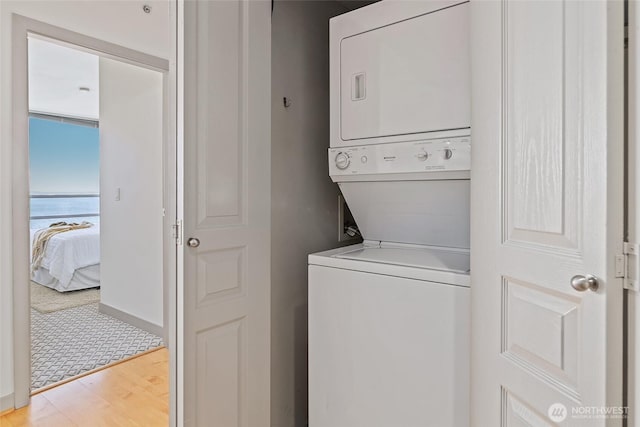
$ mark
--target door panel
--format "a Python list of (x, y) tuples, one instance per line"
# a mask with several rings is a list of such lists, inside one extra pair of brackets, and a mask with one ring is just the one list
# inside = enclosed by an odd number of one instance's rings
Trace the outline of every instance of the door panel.
[(247, 118), (245, 86), (247, 82), (243, 59), (246, 54), (247, 23), (244, 14), (248, 6), (246, 1), (205, 1), (187, 2), (187, 9), (196, 8), (196, 42), (197, 56), (194, 64), (197, 92), (195, 101), (196, 109), (195, 137), (198, 142), (196, 151), (197, 169), (196, 175), (198, 227), (241, 225), (244, 221), (243, 209), (246, 203), (246, 195), (243, 189), (247, 172), (243, 167), (247, 141), (244, 137)]
[[(622, 197), (622, 8), (606, 1), (504, 1), (497, 2), (472, 1), (472, 176), (471, 180), (472, 362), (472, 426), (618, 425), (619, 419), (579, 418), (571, 412), (587, 406), (622, 406), (622, 280), (615, 277), (614, 255), (622, 253), (623, 202)], [(600, 288), (596, 291), (577, 292), (570, 285), (572, 276), (577, 275), (596, 275)], [(548, 411), (556, 403), (564, 405), (566, 418), (561, 422)]]
[(227, 297), (236, 297), (245, 293), (244, 290), (246, 286), (246, 246), (217, 249), (207, 251), (202, 251), (198, 257), (197, 274), (198, 279), (197, 286), (197, 303), (198, 307), (217, 302), (222, 298)]
[(536, 375), (544, 377), (545, 381), (562, 384), (576, 393), (577, 380), (579, 323), (582, 311), (579, 299), (567, 294), (550, 292), (548, 288), (520, 282), (505, 277), (502, 288), (503, 302), (502, 310), (503, 320), (503, 340), (501, 353), (505, 357)]
[[(598, 366), (606, 360), (603, 347), (597, 337), (585, 330), (595, 322), (605, 323), (606, 306), (602, 305), (605, 301), (588, 301), (598, 295), (584, 295), (572, 290), (569, 284), (573, 273), (560, 268), (561, 259), (551, 262), (556, 255), (528, 254), (524, 251), (515, 251), (508, 257), (505, 250), (499, 252), (506, 260), (519, 263), (520, 267), (505, 266), (503, 270), (513, 270), (503, 276), (500, 299), (502, 320), (500, 330), (502, 338), (500, 364), (512, 363), (527, 373), (527, 378), (544, 383), (558, 393), (557, 399), (568, 397), (580, 403), (592, 393), (600, 393), (599, 387), (591, 390), (582, 384), (589, 376), (596, 375)], [(546, 271), (542, 265), (527, 259), (535, 256), (549, 259)], [(576, 267), (575, 273), (594, 272), (594, 266), (584, 266)], [(600, 380), (604, 388), (606, 373), (603, 366)], [(525, 270), (516, 275), (512, 273), (517, 268)], [(527, 271), (527, 263), (531, 269), (542, 269), (538, 271)], [(548, 278), (537, 278), (544, 273), (548, 274)], [(599, 275), (601, 285), (606, 281)]]
[(221, 426), (236, 426), (241, 425), (240, 420), (244, 400), (240, 388), (243, 381), (242, 375), (244, 370), (240, 368), (245, 362), (245, 353), (242, 348), (243, 319), (239, 319), (201, 332), (197, 336), (197, 342), (196, 369), (200, 376), (197, 386), (197, 395), (199, 400), (203, 400), (204, 395), (212, 404), (206, 405), (197, 405), (197, 415), (198, 425)]
[[(186, 426), (269, 426), (270, 318), (270, 71), (270, 3), (265, 1), (230, 0), (226, 1), (184, 1), (184, 373), (184, 418)], [(197, 248), (189, 245), (190, 237), (200, 240)]]
[(504, 427), (553, 427), (553, 424), (549, 422), (546, 416), (534, 410), (520, 399), (511, 393), (503, 390), (503, 406), (505, 409), (505, 422), (501, 425)]
[(581, 3), (572, 1), (526, 1), (509, 3), (505, 8), (505, 51), (503, 107), (507, 118), (505, 125), (506, 136), (502, 141), (506, 163), (503, 171), (505, 186), (502, 197), (507, 219), (504, 241), (518, 243), (530, 247), (540, 245), (579, 251), (582, 207), (581, 186), (583, 182), (582, 139), (585, 134), (581, 127), (590, 125), (580, 119), (583, 113), (581, 96), (583, 80), (579, 69), (583, 47), (577, 19), (582, 9)]

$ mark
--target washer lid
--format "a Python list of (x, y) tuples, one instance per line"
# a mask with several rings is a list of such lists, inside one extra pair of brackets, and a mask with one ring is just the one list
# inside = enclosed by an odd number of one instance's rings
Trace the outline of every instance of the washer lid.
[(310, 268), (327, 267), (417, 280), (466, 287), (470, 287), (469, 258), (469, 251), (451, 248), (433, 247), (382, 242), (365, 241), (364, 243), (334, 249), (309, 255), (308, 259)]
[(468, 252), (449, 249), (425, 248), (401, 247), (385, 247), (384, 244), (379, 247), (364, 247), (334, 255), (337, 258), (356, 260), (397, 265), (420, 268), (461, 273), (468, 273), (470, 270), (470, 258)]

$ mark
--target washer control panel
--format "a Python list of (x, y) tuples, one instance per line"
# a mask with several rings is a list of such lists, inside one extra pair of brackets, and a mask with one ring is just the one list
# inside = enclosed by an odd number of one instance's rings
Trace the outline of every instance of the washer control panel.
[(470, 170), (470, 162), (471, 140), (469, 136), (405, 142), (337, 148), (330, 148), (328, 154), (330, 175), (378, 174), (391, 173), (409, 173), (434, 171), (465, 171)]

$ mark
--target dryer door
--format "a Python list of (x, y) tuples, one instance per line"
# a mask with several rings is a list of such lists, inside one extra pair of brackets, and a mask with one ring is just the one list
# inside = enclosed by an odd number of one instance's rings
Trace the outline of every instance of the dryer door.
[(466, 128), (470, 127), (469, 79), (468, 2), (340, 39), (340, 88), (331, 88), (340, 91), (340, 133), (342, 142)]

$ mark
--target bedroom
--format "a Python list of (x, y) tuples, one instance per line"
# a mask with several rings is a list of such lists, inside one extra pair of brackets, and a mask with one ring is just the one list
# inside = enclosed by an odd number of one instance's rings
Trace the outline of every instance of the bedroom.
[[(162, 73), (89, 53), (34, 36), (29, 38), (29, 115), (31, 283), (31, 352), (32, 390), (37, 392), (79, 375), (162, 346), (165, 333), (163, 314), (162, 243), (163, 200), (162, 171), (162, 117), (163, 77)], [(134, 261), (125, 257), (125, 247), (141, 255)]]

